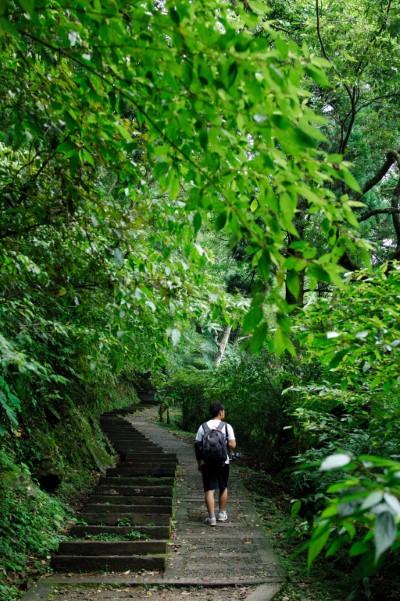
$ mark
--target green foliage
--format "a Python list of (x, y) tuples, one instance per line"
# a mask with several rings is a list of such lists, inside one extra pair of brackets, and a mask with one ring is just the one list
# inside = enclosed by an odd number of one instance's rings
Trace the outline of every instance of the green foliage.
[(400, 304), (398, 292), (400, 277), (400, 266), (396, 263), (389, 265), (385, 264), (372, 274), (361, 272), (349, 277), (347, 284), (342, 290), (335, 291), (333, 295), (312, 305), (306, 310), (308, 330), (303, 337), (304, 342), (315, 350), (323, 365), (326, 366), (333, 378), (337, 375), (343, 389), (350, 387), (368, 394), (381, 392), (388, 393), (396, 386), (398, 375), (400, 340), (400, 330), (397, 316), (400, 309)]
[[(310, 73), (314, 81), (312, 104), (317, 113), (324, 116), (326, 121), (322, 129), (327, 139), (323, 147), (352, 161), (352, 173), (361, 184), (369, 190), (362, 199), (365, 205), (354, 206), (355, 213), (362, 216), (361, 231), (363, 236), (376, 244), (372, 254), (375, 264), (397, 255), (398, 233), (394, 216), (387, 213), (390, 208), (398, 208), (396, 185), (399, 175), (397, 162), (381, 171), (387, 159), (388, 152), (398, 148), (400, 135), (399, 120), (394, 115), (400, 94), (399, 79), (399, 0), (384, 0), (372, 6), (369, 0), (356, 0), (347, 2), (344, 15), (342, 2), (316, 2), (312, 0), (300, 0), (295, 3), (286, 3), (279, 0), (273, 0), (265, 6), (266, 15), (280, 31), (285, 31), (289, 39), (295, 39), (299, 45), (307, 46), (309, 52), (327, 60), (331, 66), (327, 71), (331, 85), (327, 87), (326, 82)], [(357, 252), (351, 252), (353, 264), (360, 264), (360, 258)], [(338, 184), (342, 189), (346, 189), (347, 178), (343, 177), (344, 182)]]
[(242, 448), (251, 448), (254, 455), (264, 459), (268, 458), (269, 469), (274, 471), (286, 461), (287, 457), (286, 453), (282, 453), (281, 445), (284, 423), (283, 406), (281, 394), (282, 390), (289, 382), (293, 383), (297, 377), (290, 373), (271, 356), (265, 354), (258, 356), (245, 354), (224, 363), (216, 374), (212, 396), (216, 401), (223, 402), (227, 408), (228, 420), (234, 425), (235, 433)]
[[(65, 525), (65, 518), (74, 511), (67, 504), (76, 505), (91, 488), (98, 472), (113, 463), (114, 457), (100, 430), (97, 418), (99, 413), (107, 408), (127, 405), (138, 400), (131, 387), (127, 390), (128, 380), (124, 380), (106, 395), (100, 384), (92, 389), (75, 386), (69, 386), (69, 394), (60, 405), (39, 403), (34, 412), (26, 412), (27, 407), (23, 407), (21, 423), (13, 433), (5, 433), (1, 452), (0, 507), (0, 523), (3, 555), (0, 562), (4, 569), (0, 576), (0, 591), (4, 591), (4, 600), (19, 597), (18, 587), (29, 578), (34, 577), (47, 570), (49, 554), (55, 549), (61, 536), (60, 531)], [(53, 491), (49, 495), (46, 490)]]
[(269, 468), (274, 471), (283, 466), (293, 448), (289, 444), (285, 450), (282, 446), (285, 435), (283, 428), (287, 421), (283, 410), (287, 399), (281, 395), (283, 389), (297, 381), (298, 375), (294, 374), (290, 365), (280, 365), (272, 356), (264, 355), (259, 356), (230, 351), (230, 356), (215, 370), (206, 372), (193, 368), (170, 370), (163, 386), (163, 394), (173, 397), (182, 407), (182, 421), (180, 425), (183, 430), (195, 432), (201, 423), (209, 418), (209, 407), (212, 402), (221, 402), (226, 406), (227, 419), (233, 426), (241, 449), (249, 448), (258, 459), (268, 457)]
[(308, 546), (308, 561), (310, 566), (326, 546), (326, 557), (334, 555), (344, 546), (348, 546), (350, 557), (360, 558), (356, 566), (354, 576), (356, 580), (360, 580), (374, 573), (382, 564), (384, 552), (398, 550), (400, 537), (399, 527), (400, 515), (400, 505), (398, 498), (400, 491), (400, 466), (398, 462), (373, 456), (366, 455), (355, 458), (347, 454), (337, 454), (327, 457), (320, 467), (321, 471), (344, 470), (348, 473), (347, 478), (336, 482), (328, 488), (330, 501), (318, 519), (316, 526)]
[(0, 598), (6, 600), (19, 597), (18, 592), (12, 582), (16, 578), (24, 580), (28, 569), (32, 573), (39, 574), (47, 569), (47, 562), (42, 560), (57, 547), (66, 513), (65, 508), (59, 501), (40, 490), (33, 480), (28, 467), (20, 464), (16, 465), (4, 451), (0, 451), (0, 468), (1, 472), (0, 487), (0, 529), (2, 541), (0, 552), (0, 562), (2, 570), (2, 583), (0, 583)]
[[(299, 246), (297, 252), (311, 274), (331, 282), (338, 279), (337, 256), (355, 234), (348, 197), (336, 198), (330, 183), (344, 177), (351, 187), (358, 188), (344, 164), (340, 166), (316, 147), (324, 138), (318, 127), (322, 122), (307, 103), (310, 94), (306, 89), (307, 78), (323, 79), (324, 62), (275, 34), (256, 14), (215, 1), (159, 8), (150, 2), (134, 6), (99, 4), (94, 12), (83, 3), (48, 3), (44, 0), (21, 10), (9, 3), (1, 17), (4, 101), (0, 107), (3, 125), (4, 250), (9, 277), (19, 268), (24, 274), (12, 296), (18, 298), (34, 288), (80, 319), (94, 302), (106, 309), (108, 319), (99, 311), (79, 325), (94, 324), (90, 348), (111, 351), (116, 345), (141, 346), (144, 335), (157, 354), (166, 332), (179, 331), (179, 320), (204, 313), (200, 300), (219, 306), (218, 297), (208, 291), (203, 269), (208, 260), (205, 251), (192, 240), (210, 210), (216, 215), (215, 228), (225, 230), (232, 246), (244, 239), (253, 264), (267, 280), (273, 264), (287, 270), (281, 249), (285, 230), (298, 237), (294, 221), (298, 199), (307, 199), (308, 213), (321, 213), (326, 221), (327, 247), (321, 267), (318, 256)], [(262, 300), (284, 312), (287, 307), (277, 289)], [(267, 31), (271, 45), (251, 33), (258, 24)], [(258, 333), (259, 347), (269, 332), (265, 323)], [(288, 336), (280, 337), (278, 351), (291, 346)], [(73, 320), (60, 319), (67, 336)], [(91, 362), (98, 365), (98, 351)]]
[[(363, 272), (354, 274), (341, 289), (324, 298), (316, 299), (305, 308), (303, 316), (299, 318), (299, 329), (304, 363), (318, 368), (310, 381), (291, 388), (291, 399), (286, 408), (292, 432), (297, 445), (297, 462), (315, 468), (295, 470), (294, 481), (297, 486), (298, 500), (294, 505), (294, 513), (299, 512), (313, 530), (308, 544), (310, 565), (326, 547), (328, 557), (343, 553), (346, 548), (350, 557), (361, 557), (353, 575), (357, 582), (381, 569), (385, 551), (397, 552), (398, 496), (398, 422), (399, 358), (398, 347), (399, 275), (398, 264), (392, 263), (367, 274)], [(337, 479), (339, 469), (350, 473), (346, 480)]]
[(200, 424), (204, 421), (209, 418), (209, 410), (213, 378), (211, 373), (193, 368), (188, 368), (185, 370), (177, 370), (175, 373), (168, 376), (168, 380), (163, 388), (163, 393), (167, 395), (172, 395), (175, 400), (182, 405), (182, 422), (181, 426), (183, 430), (195, 432)]
[[(336, 135), (350, 147), (341, 129), (321, 115), (321, 88), (345, 115), (350, 97), (341, 92), (355, 85), (368, 96), (373, 72), (378, 76), (377, 59), (358, 71), (372, 75), (361, 82), (353, 69), (346, 81), (335, 72), (331, 89), (325, 73), (328, 62), (314, 54), (310, 33), (308, 17), (296, 44), (264, 19), (264, 11), (274, 10), (283, 18), (310, 13), (308, 2), (265, 7), (259, 2), (233, 4), (212, 0), (173, 4), (109, 2), (23, 0), (3, 3), (0, 18), (0, 47), (2, 55), (0, 157), (1, 218), (0, 247), (0, 433), (16, 463), (26, 464), (35, 478), (47, 468), (64, 477), (58, 495), (68, 498), (74, 469), (79, 484), (92, 468), (104, 466), (109, 457), (93, 420), (103, 410), (135, 399), (130, 391), (139, 373), (168, 364), (167, 345), (185, 349), (180, 364), (202, 368), (174, 371), (165, 392), (182, 400), (184, 428), (193, 430), (207, 417), (210, 400), (223, 400), (242, 443), (267, 451), (274, 463), (282, 454), (285, 415), (294, 416), (300, 433), (306, 422), (315, 423), (315, 440), (326, 449), (339, 441), (339, 427), (328, 432), (336, 418), (327, 418), (324, 432), (335, 439), (322, 443), (320, 409), (334, 398), (342, 381), (350, 431), (366, 414), (382, 425), (384, 412), (393, 409), (388, 392), (398, 386), (392, 358), (397, 355), (395, 270), (379, 279), (380, 299), (365, 280), (345, 285), (364, 300), (357, 305), (347, 292), (333, 293), (334, 310), (322, 303), (307, 311), (303, 342), (314, 345), (303, 373), (285, 357), (296, 350), (288, 315), (297, 320), (292, 298), (301, 298), (305, 278), (311, 292), (321, 283), (342, 286), (343, 269), (336, 264), (347, 253), (367, 262), (366, 245), (359, 242), (353, 208), (360, 208), (348, 195), (358, 196), (360, 187), (341, 156), (330, 154)], [(367, 47), (365, 40), (386, 31), (385, 64), (398, 40), (391, 12), (385, 22), (375, 8), (362, 18), (367, 33), (352, 51), (348, 30), (342, 27), (339, 41), (323, 14), (329, 35), (327, 49), (337, 57), (337, 67), (348, 66)], [(218, 372), (211, 367), (215, 346), (210, 338), (229, 324), (251, 352), (261, 353), (266, 341), (283, 360), (232, 354)], [(211, 227), (234, 253), (246, 259), (246, 267), (215, 261), (203, 232)], [(307, 404), (313, 390), (298, 383), (312, 364), (327, 383), (318, 408)], [(183, 335), (193, 323), (210, 334), (200, 342)], [(378, 78), (374, 93), (395, 85), (388, 75)], [(347, 302), (355, 311), (349, 328), (340, 302)], [(322, 317), (337, 336), (325, 337), (317, 320)], [(251, 308), (236, 292), (252, 292)], [(388, 294), (395, 312), (381, 309)], [(233, 295), (226, 294), (221, 284), (225, 276)], [(298, 452), (308, 450), (301, 433)], [(296, 385), (292, 392), (281, 398), (281, 390)], [(378, 318), (364, 310), (372, 304)], [(367, 128), (374, 129), (370, 110)], [(367, 172), (357, 167), (356, 176)]]

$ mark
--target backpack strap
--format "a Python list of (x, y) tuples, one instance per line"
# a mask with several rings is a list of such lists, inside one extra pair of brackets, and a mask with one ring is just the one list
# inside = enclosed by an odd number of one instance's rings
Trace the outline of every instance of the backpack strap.
[(207, 422), (204, 422), (202, 425), (204, 433), (204, 434), (208, 431), (212, 429), (208, 426)]
[[(227, 445), (227, 447), (229, 442), (228, 440), (228, 436), (227, 423), (221, 421), (218, 427), (216, 428), (222, 432), (223, 428), (224, 426), (225, 428), (225, 436)], [(228, 449), (229, 451), (229, 446)]]

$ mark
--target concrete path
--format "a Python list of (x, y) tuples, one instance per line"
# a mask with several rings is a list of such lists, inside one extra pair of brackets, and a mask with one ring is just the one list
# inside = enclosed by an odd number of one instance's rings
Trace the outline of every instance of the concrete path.
[[(212, 527), (205, 524), (206, 512), (200, 474), (195, 460), (193, 446), (183, 442), (155, 422), (156, 408), (152, 407), (126, 418), (133, 426), (151, 440), (162, 447), (164, 451), (177, 454), (178, 468), (174, 501), (174, 526), (164, 573), (157, 572), (141, 574), (127, 573), (100, 575), (55, 575), (41, 581), (25, 595), (24, 601), (47, 601), (53, 590), (59, 586), (107, 584), (122, 586), (147, 585), (178, 586), (201, 586), (208, 587), (258, 585), (246, 601), (270, 601), (279, 590), (284, 580), (283, 572), (269, 542), (266, 538), (249, 497), (233, 464), (229, 484), (228, 521)], [(95, 596), (101, 601), (103, 597)]]

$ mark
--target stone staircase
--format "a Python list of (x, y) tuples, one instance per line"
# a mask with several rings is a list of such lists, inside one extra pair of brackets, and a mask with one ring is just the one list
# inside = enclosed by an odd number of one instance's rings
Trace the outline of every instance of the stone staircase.
[(172, 500), (177, 458), (174, 453), (165, 453), (160, 446), (150, 440), (130, 424), (123, 416), (132, 414), (142, 407), (156, 404), (154, 391), (144, 391), (139, 393), (141, 404), (103, 414), (100, 419), (100, 425), (119, 455), (119, 465), (108, 469), (89, 498), (80, 517), (82, 524), (73, 526), (69, 532), (70, 540), (61, 543), (57, 554), (52, 557), (51, 566), (56, 572), (63, 573), (160, 571), (164, 569), (172, 512)]

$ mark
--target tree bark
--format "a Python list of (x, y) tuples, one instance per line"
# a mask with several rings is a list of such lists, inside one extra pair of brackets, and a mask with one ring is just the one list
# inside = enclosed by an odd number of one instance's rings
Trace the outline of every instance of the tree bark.
[(224, 355), (226, 347), (227, 346), (230, 335), (232, 328), (232, 326), (227, 326), (224, 331), (221, 341), (218, 344), (218, 352), (216, 357), (214, 361), (214, 367), (218, 367)]

